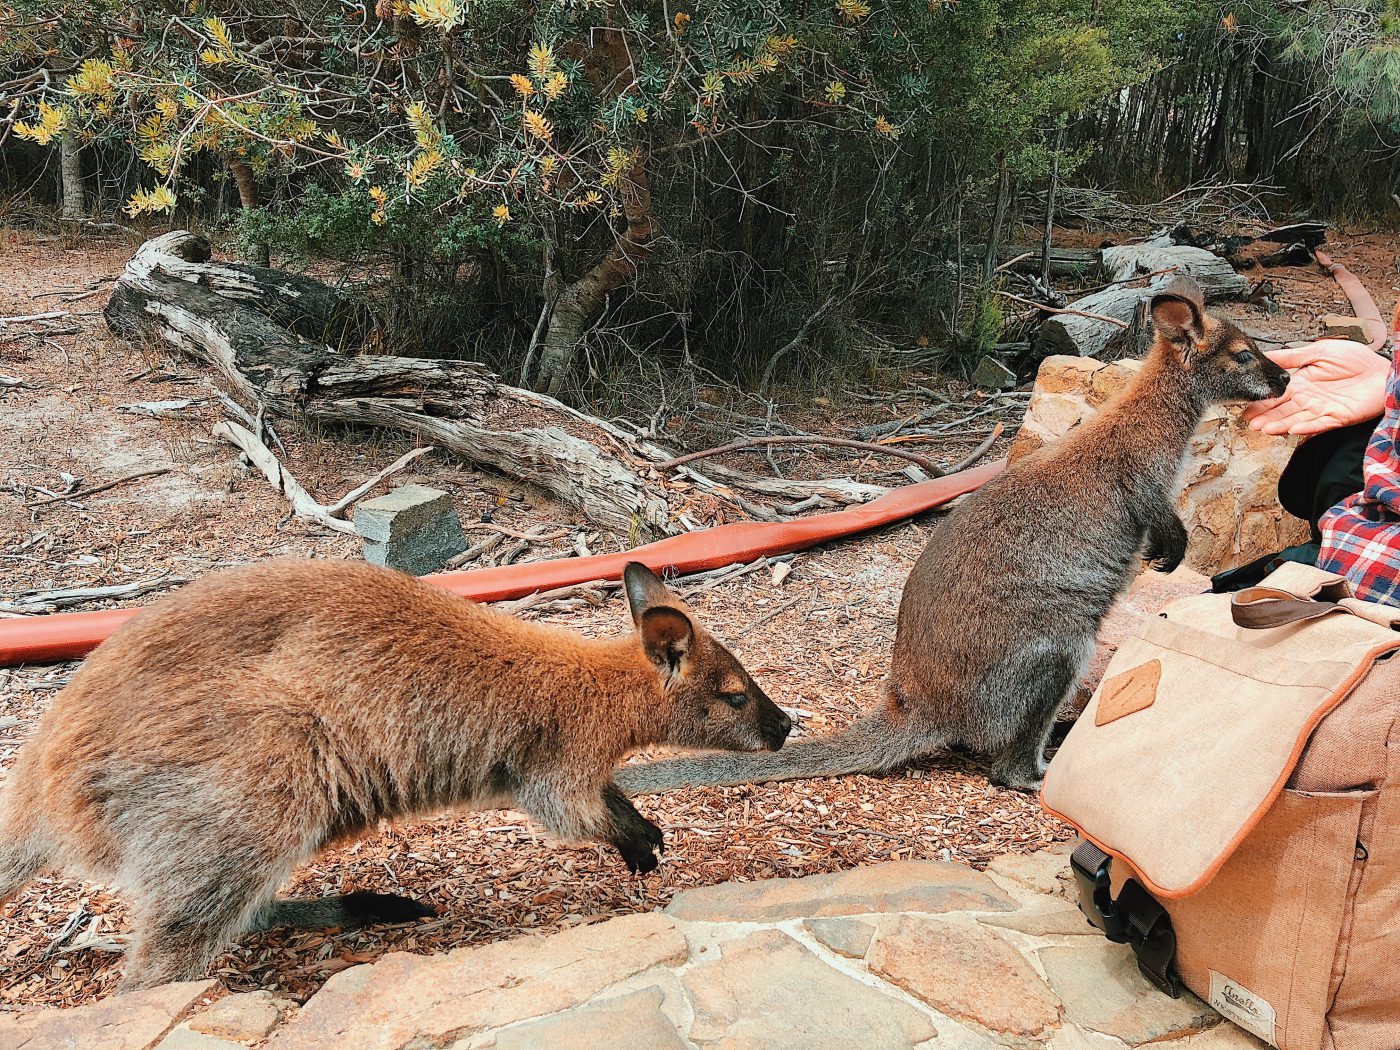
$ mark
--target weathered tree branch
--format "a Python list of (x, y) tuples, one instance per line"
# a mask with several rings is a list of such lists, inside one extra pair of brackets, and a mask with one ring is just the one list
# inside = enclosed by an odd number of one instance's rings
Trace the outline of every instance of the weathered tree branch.
[(761, 478), (714, 465), (703, 474), (688, 469), (691, 485), (670, 483), (654, 466), (674, 456), (670, 451), (540, 393), (508, 385), (482, 367), (471, 362), (338, 353), (323, 342), (299, 336), (290, 326), (300, 321), (323, 326), (337, 316), (338, 296), (317, 282), (264, 268), (208, 262), (208, 243), (182, 230), (144, 243), (116, 284), (104, 316), (114, 331), (132, 338), (153, 339), (211, 367), (220, 385), (245, 403), (263, 405), (270, 414), (402, 430), (546, 490), (577, 508), (595, 524), (636, 543), (679, 531), (679, 515), (697, 494), (710, 501), (740, 502), (726, 485), (795, 500), (815, 494), (847, 503), (866, 501), (888, 490), (844, 479), (794, 482)]

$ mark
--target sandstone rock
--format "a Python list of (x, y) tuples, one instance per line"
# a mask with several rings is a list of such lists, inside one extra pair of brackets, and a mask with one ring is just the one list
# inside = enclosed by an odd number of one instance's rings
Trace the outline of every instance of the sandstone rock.
[(1028, 854), (1004, 854), (992, 860), (987, 869), (991, 873), (1016, 882), (1038, 893), (1056, 895), (1060, 893), (1069, 870), (1069, 855), (1073, 850), (1074, 842), (1065, 842)]
[(497, 1032), (495, 1050), (644, 1050), (686, 1050), (687, 1045), (660, 1008), (663, 996), (660, 989), (652, 988), (620, 996)]
[(926, 861), (902, 861), (797, 879), (773, 879), (750, 883), (732, 883), (689, 890), (677, 895), (665, 911), (679, 920), (712, 922), (737, 921), (774, 922), (794, 918), (893, 912), (1002, 911), (1014, 909), (1014, 902), (984, 875), (964, 865)]
[(1204, 1033), (1189, 1036), (1166, 1045), (1175, 1050), (1269, 1050), (1268, 1044), (1230, 1023), (1224, 1022)]
[(686, 942), (671, 920), (657, 913), (623, 917), (546, 937), (523, 938), (426, 957), (395, 953), (337, 974), (302, 1008), (297, 1017), (275, 1030), (267, 1046), (276, 1050), (313, 1050), (333, 1046), (340, 1050), (388, 1050), (418, 1037), (425, 1044), (567, 1010), (586, 1001), (613, 984), (659, 964), (681, 962), (686, 956)]
[(1087, 1029), (1117, 1038), (1132, 1046), (1176, 1038), (1217, 1025), (1221, 1018), (1187, 990), (1175, 1000), (1153, 988), (1139, 973), (1135, 957), (1128, 947), (1101, 940), (1076, 945), (1042, 948), (1037, 953), (1051, 984), (1063, 1002), (1068, 1019)]
[(859, 959), (865, 956), (876, 929), (871, 923), (858, 919), (837, 917), (808, 919), (804, 924), (817, 940), (830, 949), (847, 957)]
[[(1240, 405), (1210, 408), (1193, 438), (1183, 474), (1183, 491), (1178, 505), (1190, 539), (1186, 563), (1209, 576), (1307, 539), (1307, 524), (1286, 514), (1277, 502), (1277, 481), (1297, 442), (1251, 432), (1239, 417)], [(1063, 437), (1124, 388), (1142, 365), (1138, 360), (1108, 363), (1066, 356), (1048, 358), (1042, 363), (1023, 424), (1009, 453), (1012, 461)]]
[(1060, 1024), (1060, 1006), (1056, 997), (1021, 953), (992, 931), (980, 925), (904, 915), (880, 932), (867, 960), (870, 969), (932, 1007), (960, 1021), (984, 1029), (1001, 1042), (1014, 1047), (1038, 1048)]
[(1016, 912), (999, 915), (981, 917), (980, 921), (986, 925), (1012, 930), (1036, 937), (1067, 936), (1088, 936), (1102, 938), (1102, 932), (1092, 926), (1076, 906), (1062, 902), (1052, 902), (1048, 906), (1028, 907)]
[(39, 1010), (16, 1014), (0, 1014), (0, 1047), (35, 1050), (147, 1050), (157, 1045), (171, 1030), (183, 1012), (216, 987), (216, 981), (206, 980), (179, 983), (108, 998), (88, 1006), (69, 1009)]
[(239, 1043), (250, 1044), (266, 1038), (293, 1004), (290, 1000), (277, 997), (266, 991), (230, 995), (190, 1019), (187, 1026), (195, 1032)]
[(239, 1043), (194, 1031), (183, 1023), (177, 1027), (158, 1044), (157, 1050), (246, 1050), (246, 1044)]
[(890, 1050), (912, 1047), (937, 1035), (932, 1020), (908, 1004), (861, 983), (828, 966), (792, 938), (777, 930), (761, 930), (726, 948), (722, 959), (697, 966), (682, 976), (696, 1014), (689, 1036), (692, 1043), (719, 1050), (849, 1050), (854, 1044)]

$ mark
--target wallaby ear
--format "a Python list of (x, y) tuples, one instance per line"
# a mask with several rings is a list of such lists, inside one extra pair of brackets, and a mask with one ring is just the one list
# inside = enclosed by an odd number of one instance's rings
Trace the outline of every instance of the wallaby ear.
[(1151, 299), (1151, 312), (1155, 330), (1171, 342), (1191, 346), (1204, 340), (1205, 316), (1204, 296), (1200, 285), (1191, 278), (1178, 277), (1173, 279)]
[(634, 622), (640, 627), (645, 613), (650, 609), (661, 606), (679, 608), (683, 605), (651, 569), (639, 562), (631, 562), (626, 565), (623, 572), (623, 583)]
[(638, 625), (644, 651), (648, 657), (664, 675), (674, 674), (692, 650), (694, 643), (694, 627), (689, 617), (681, 610), (671, 606), (661, 605), (646, 610), (640, 618)]

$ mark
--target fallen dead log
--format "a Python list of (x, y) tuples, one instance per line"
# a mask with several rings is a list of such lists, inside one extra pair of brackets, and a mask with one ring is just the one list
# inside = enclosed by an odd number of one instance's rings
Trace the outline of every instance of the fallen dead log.
[(842, 503), (863, 503), (888, 491), (885, 487), (838, 479), (793, 481), (755, 477), (713, 464), (702, 473), (685, 467), (686, 483), (669, 482), (654, 466), (673, 457), (673, 453), (614, 424), (582, 413), (547, 395), (508, 385), (484, 368), (471, 362), (340, 353), (325, 343), (300, 336), (291, 326), (297, 318), (335, 317), (332, 307), (301, 279), (262, 267), (208, 263), (208, 243), (185, 231), (173, 231), (142, 244), (115, 286), (104, 315), (113, 331), (128, 338), (157, 341), (212, 368), (217, 382), (237, 399), (277, 415), (405, 431), (520, 480), (535, 484), (580, 510), (593, 523), (635, 543), (679, 532), (679, 516), (697, 497), (754, 508), (733, 494), (732, 487), (795, 500), (817, 494)]
[(1102, 262), (1111, 280), (1121, 282), (1156, 272), (1149, 282), (1130, 285), (1116, 284), (1074, 301), (1070, 306), (1077, 313), (1057, 313), (1042, 324), (1034, 345), (1040, 355), (1063, 354), (1100, 357), (1114, 345), (1123, 345), (1123, 332), (1131, 326), (1139, 305), (1177, 274), (1193, 277), (1201, 284), (1208, 302), (1239, 298), (1247, 293), (1249, 284), (1226, 260), (1204, 249), (1174, 244), (1166, 236), (1140, 244), (1111, 247), (1102, 251)]

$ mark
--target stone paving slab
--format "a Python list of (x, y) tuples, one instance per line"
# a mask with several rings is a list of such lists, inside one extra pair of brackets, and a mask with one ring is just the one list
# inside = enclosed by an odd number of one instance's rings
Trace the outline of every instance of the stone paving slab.
[(988, 877), (963, 865), (926, 861), (901, 861), (796, 879), (780, 878), (748, 883), (729, 883), (685, 891), (674, 898), (665, 912), (679, 920), (711, 922), (773, 922), (797, 918), (897, 912), (942, 913), (956, 911), (1012, 911), (1016, 903)]
[(1197, 999), (1169, 1000), (1140, 977), (1130, 950), (1084, 933), (1061, 893), (1067, 851), (1058, 847), (1027, 858), (1002, 858), (984, 874), (958, 864), (898, 862), (833, 874), (711, 887), (680, 894), (666, 910), (426, 957), (398, 953), (339, 972), (300, 1008), (272, 992), (238, 994), (215, 1001), (216, 981), (194, 982), (120, 996), (78, 1009), (0, 1013), (0, 1050), (427, 1050), (864, 1050), (1112, 1050), (1163, 1045), (1175, 1050), (1262, 1050), (1264, 1044), (1230, 1025)]

